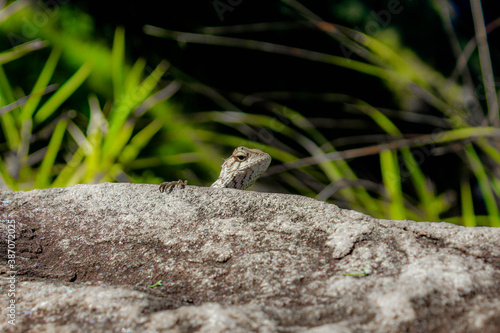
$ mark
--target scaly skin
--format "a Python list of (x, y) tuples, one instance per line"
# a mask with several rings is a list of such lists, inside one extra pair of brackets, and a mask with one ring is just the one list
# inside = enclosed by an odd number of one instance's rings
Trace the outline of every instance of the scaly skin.
[[(221, 172), (218, 179), (210, 186), (216, 188), (226, 188), (245, 189), (253, 185), (263, 172), (269, 167), (271, 160), (270, 155), (258, 149), (251, 149), (244, 147), (238, 147), (228, 159), (226, 159), (221, 168)], [(164, 192), (170, 189), (170, 191), (175, 187), (184, 188), (187, 184), (187, 180), (183, 181), (179, 180), (177, 181), (169, 182), (165, 182), (160, 185), (160, 192)]]

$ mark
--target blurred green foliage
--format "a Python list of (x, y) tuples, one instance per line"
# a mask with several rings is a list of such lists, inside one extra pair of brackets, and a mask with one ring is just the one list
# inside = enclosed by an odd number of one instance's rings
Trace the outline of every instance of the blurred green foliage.
[[(98, 38), (93, 18), (77, 7), (66, 4), (54, 8), (26, 6), (23, 1), (13, 2), (0, 12), (0, 91), (0, 173), (2, 186), (16, 190), (108, 181), (125, 181), (158, 183), (163, 179), (189, 179), (191, 184), (208, 184), (217, 177), (223, 153), (216, 147), (224, 146), (226, 155), (234, 147), (243, 145), (262, 149), (271, 154), (274, 162), (264, 180), (267, 190), (300, 193), (383, 218), (436, 221), (445, 220), (470, 226), (481, 225), (500, 226), (498, 203), (500, 189), (498, 137), (500, 133), (496, 87), (492, 84), (494, 76), (482, 35), (481, 24), (475, 26), (477, 37), (467, 43), (459, 41), (448, 24), (451, 18), (440, 0), (433, 2), (435, 18), (441, 18), (443, 25), (442, 35), (457, 39), (455, 69), (445, 74), (422, 59), (420, 50), (414, 50), (403, 44), (397, 22), (403, 4), (384, 4), (387, 8), (374, 12), (365, 0), (332, 2), (329, 10), (342, 17), (344, 25), (329, 22), (301, 2), (284, 0), (276, 7), (294, 20), (271, 24), (204, 26), (189, 33), (150, 25), (143, 26), (145, 35), (169, 46), (175, 66), (162, 59), (152, 68), (144, 58), (133, 61), (128, 53), (126, 31), (120, 26), (115, 27), (112, 44)], [(233, 52), (250, 52), (264, 62), (285, 59), (292, 65), (305, 60), (312, 64), (306, 69), (349, 76), (338, 86), (339, 91), (316, 92), (307, 90), (306, 84), (297, 91), (260, 90), (245, 81), (245, 89), (235, 82), (234, 91), (204, 84), (202, 79), (174, 58), (176, 52), (190, 58), (191, 44), (222, 51), (228, 62)], [(446, 179), (438, 179), (423, 164), (438, 159), (440, 155), (455, 156), (440, 172)], [(318, 41), (302, 36), (295, 43), (285, 44), (299, 30), (307, 36), (322, 36)], [(330, 110), (327, 114), (309, 110), (319, 105)], [(342, 83), (356, 88), (348, 93), (342, 90)], [(192, 100), (204, 100), (205, 107), (190, 109), (199, 106)], [(228, 65), (220, 74), (225, 76), (232, 68)], [(472, 1), (477, 16), (478, 2)], [(392, 14), (396, 23), (389, 24)]]
[[(0, 27), (9, 41), (22, 43), (2, 52), (0, 63), (0, 99), (3, 142), (1, 146), (2, 156), (0, 172), (4, 186), (17, 190), (109, 181), (133, 181), (160, 182), (159, 177), (144, 170), (164, 164), (174, 165), (198, 160), (199, 147), (191, 137), (187, 126), (178, 131), (172, 120), (177, 116), (177, 106), (167, 101), (180, 87), (180, 82), (163, 80), (169, 65), (163, 60), (151, 73), (146, 73), (146, 63), (142, 58), (129, 66), (125, 57), (125, 30), (117, 27), (112, 47), (108, 47), (101, 42), (89, 39), (88, 35), (90, 18), (81, 13), (77, 16), (80, 23), (67, 30), (57, 28), (69, 25), (76, 19), (71, 11), (66, 12), (66, 7), (61, 7), (58, 14), (38, 26), (29, 26), (35, 39), (26, 42), (22, 36), (27, 34), (25, 22), (35, 22), (37, 10), (26, 6), (6, 18)], [(167, 157), (160, 156), (141, 160), (137, 157), (161, 128), (173, 131), (177, 143), (176, 147), (162, 146)], [(23, 69), (18, 67), (9, 75), (2, 69), (23, 61), (29, 64), (36, 52), (44, 54), (37, 55), (35, 63), (43, 66), (28, 66), (30, 76), (30, 80), (23, 80), (12, 73), (23, 73)], [(214, 173), (218, 168), (218, 161), (205, 157), (213, 167)], [(137, 168), (141, 168), (142, 174), (132, 173)], [(184, 154), (183, 149), (190, 150), (191, 154)], [(81, 27), (83, 34), (80, 39), (80, 31), (76, 27)], [(143, 117), (148, 109), (151, 115)], [(45, 63), (39, 63), (40, 58), (45, 59)]]

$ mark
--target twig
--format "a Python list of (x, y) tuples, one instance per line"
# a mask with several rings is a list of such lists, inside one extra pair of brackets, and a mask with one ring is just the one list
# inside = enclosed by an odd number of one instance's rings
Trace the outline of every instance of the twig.
[(500, 127), (499, 107), (498, 100), (496, 95), (493, 72), (491, 63), (488, 43), (482, 8), (480, 0), (471, 0), (471, 8), (475, 29), (475, 33), (477, 41), (483, 82), (485, 88), (486, 100), (488, 107), (488, 117), (490, 125), (496, 127)]
[(13, 110), (18, 107), (22, 106), (23, 105), (28, 101), (30, 97), (36, 97), (41, 96), (54, 91), (58, 88), (58, 84), (52, 84), (54, 85), (47, 86), (44, 90), (40, 91), (34, 93), (21, 98), (18, 100), (12, 103), (0, 108), (0, 116)]
[(469, 127), (469, 128), (434, 134), (423, 135), (410, 139), (403, 139), (371, 146), (329, 153), (320, 155), (312, 156), (278, 165), (269, 168), (263, 177), (289, 170), (312, 165), (316, 165), (324, 162), (345, 159), (349, 159), (378, 154), (384, 150), (395, 150), (407, 147), (416, 147), (431, 144), (436, 144), (462, 140), (477, 137), (500, 137), (500, 129), (489, 127)]

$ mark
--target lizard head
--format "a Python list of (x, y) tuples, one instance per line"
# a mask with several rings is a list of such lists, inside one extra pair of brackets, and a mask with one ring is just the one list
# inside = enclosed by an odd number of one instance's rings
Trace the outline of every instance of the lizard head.
[(225, 160), (221, 168), (221, 173), (219, 177), (212, 187), (225, 188), (245, 189), (252, 185), (268, 167), (270, 165), (271, 159), (270, 155), (258, 149), (251, 149), (244, 147), (237, 147), (231, 156)]

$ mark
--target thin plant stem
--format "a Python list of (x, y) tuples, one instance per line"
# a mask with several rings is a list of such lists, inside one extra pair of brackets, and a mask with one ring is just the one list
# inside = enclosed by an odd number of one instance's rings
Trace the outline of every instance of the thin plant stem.
[(476, 37), (478, 45), (479, 56), (482, 74), (483, 83), (485, 88), (486, 101), (488, 106), (488, 118), (491, 126), (500, 127), (499, 107), (495, 87), (492, 67), (490, 59), (490, 55), (482, 7), (480, 0), (471, 0), (471, 7), (475, 30)]

